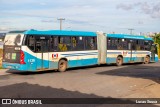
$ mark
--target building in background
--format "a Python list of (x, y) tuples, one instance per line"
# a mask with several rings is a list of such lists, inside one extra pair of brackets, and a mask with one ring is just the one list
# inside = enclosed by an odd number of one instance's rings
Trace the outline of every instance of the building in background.
[(0, 48), (3, 48), (3, 44), (4, 38), (6, 34), (7, 33), (0, 33)]

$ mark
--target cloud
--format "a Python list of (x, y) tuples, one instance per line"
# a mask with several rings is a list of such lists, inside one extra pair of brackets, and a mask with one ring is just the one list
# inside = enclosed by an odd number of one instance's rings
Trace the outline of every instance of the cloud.
[(116, 7), (117, 9), (121, 9), (127, 11), (131, 10), (136, 9), (140, 10), (141, 13), (142, 11), (142, 13), (150, 15), (152, 18), (160, 18), (160, 2), (152, 4), (153, 3), (143, 2), (136, 2), (138, 3), (128, 4), (122, 3), (117, 5)]
[(47, 23), (56, 22), (54, 20), (41, 20), (41, 22)]
[(9, 21), (0, 21), (1, 26), (2, 25), (11, 24), (11, 22)]
[(7, 31), (8, 29), (9, 28), (1, 27), (0, 26), (0, 31)]
[(40, 5), (45, 6), (48, 4), (44, 2), (41, 2)]
[(118, 4), (117, 7), (117, 9), (129, 10), (133, 9), (133, 5), (129, 4), (128, 5), (124, 4), (120, 3), (122, 4)]

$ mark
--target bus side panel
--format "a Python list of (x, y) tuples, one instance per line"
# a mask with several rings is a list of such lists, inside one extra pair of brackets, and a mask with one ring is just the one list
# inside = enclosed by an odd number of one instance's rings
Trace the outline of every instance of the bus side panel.
[(24, 52), (25, 56), (25, 61), (27, 68), (26, 70), (31, 71), (36, 71), (37, 62), (35, 54), (31, 51), (29, 51), (31, 50), (27, 48), (29, 47), (22, 46), (22, 51)]
[[(54, 53), (49, 53), (49, 69), (58, 69), (58, 63), (59, 59), (57, 58), (58, 56), (55, 58), (54, 57)], [(57, 54), (56, 52), (55, 56)]]
[(49, 62), (49, 69), (58, 69), (58, 62), (50, 61)]
[(78, 67), (82, 66), (95, 65), (99, 63), (97, 63), (98, 59), (97, 55), (98, 57), (97, 53), (98, 55), (97, 51), (87, 51), (89, 52), (84, 52), (86, 53), (82, 52), (68, 53), (62, 54), (62, 57), (66, 57), (68, 60), (68, 68), (73, 67)]
[(68, 68), (73, 67), (79, 67), (83, 66), (96, 65), (98, 60), (98, 58), (92, 58), (90, 59), (75, 60), (69, 60), (68, 63)]
[(107, 50), (107, 55), (106, 60), (107, 64), (117, 63), (116, 62), (117, 56), (121, 54), (120, 50), (119, 52), (112, 50)]

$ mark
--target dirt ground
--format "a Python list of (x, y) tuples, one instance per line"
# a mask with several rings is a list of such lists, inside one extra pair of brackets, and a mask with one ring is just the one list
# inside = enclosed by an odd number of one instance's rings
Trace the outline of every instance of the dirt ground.
[(2, 60), (3, 52), (1, 48), (0, 51), (0, 69), (2, 65)]

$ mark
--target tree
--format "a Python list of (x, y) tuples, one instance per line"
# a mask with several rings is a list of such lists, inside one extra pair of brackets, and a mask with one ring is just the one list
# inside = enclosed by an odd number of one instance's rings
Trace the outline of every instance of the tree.
[(154, 42), (159, 44), (160, 46), (160, 34), (156, 34), (153, 39), (154, 39)]

